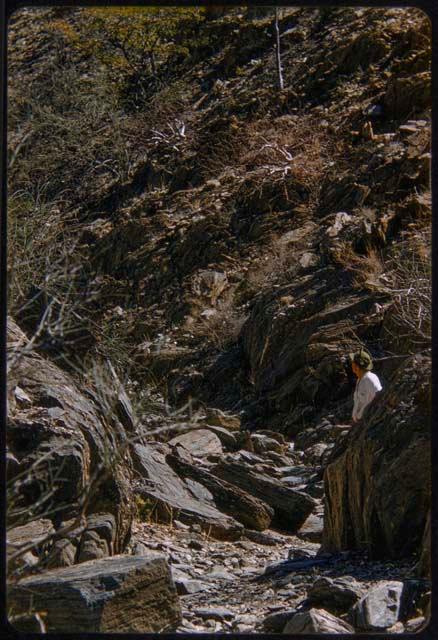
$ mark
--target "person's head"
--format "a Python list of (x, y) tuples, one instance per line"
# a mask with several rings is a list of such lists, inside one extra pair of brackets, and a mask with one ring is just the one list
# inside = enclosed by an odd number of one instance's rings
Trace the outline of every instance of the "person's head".
[(366, 372), (371, 370), (373, 368), (373, 364), (372, 359), (369, 353), (363, 349), (359, 351), (354, 353), (348, 354), (350, 359), (353, 373), (359, 378), (363, 376)]

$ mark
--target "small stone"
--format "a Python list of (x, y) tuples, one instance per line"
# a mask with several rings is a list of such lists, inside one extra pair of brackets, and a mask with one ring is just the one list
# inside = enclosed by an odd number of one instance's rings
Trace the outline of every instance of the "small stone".
[(283, 629), (283, 633), (285, 634), (324, 633), (332, 633), (355, 634), (354, 628), (349, 624), (322, 609), (315, 609), (313, 608), (308, 611), (296, 613)]
[(14, 390), (14, 395), (17, 402), (18, 403), (23, 406), (29, 406), (33, 403), (32, 402), (28, 394), (22, 389), (18, 386), (16, 386)]
[(194, 615), (202, 619), (207, 620), (216, 620), (221, 621), (234, 618), (234, 614), (231, 610), (224, 608), (200, 608), (193, 611)]

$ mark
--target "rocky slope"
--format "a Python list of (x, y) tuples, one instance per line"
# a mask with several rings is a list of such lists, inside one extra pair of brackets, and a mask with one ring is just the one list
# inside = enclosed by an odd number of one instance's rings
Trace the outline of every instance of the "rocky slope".
[[(416, 631), (428, 615), (430, 515), (430, 372), (430, 24), (421, 11), (393, 9), (289, 9), (282, 10), (279, 21), (285, 89), (277, 89), (271, 9), (228, 10), (200, 19), (186, 52), (161, 63), (157, 78), (114, 77), (79, 40), (87, 25), (85, 9), (22, 10), (12, 17), (9, 33), (9, 191), (10, 267), (8, 487), (10, 505), (8, 525), (11, 619), (22, 630), (65, 631), (69, 589), (77, 589), (77, 624), (85, 631), (260, 631), (311, 632)], [(346, 356), (361, 345), (371, 352), (384, 388), (358, 427), (349, 428), (354, 382)], [(38, 611), (29, 613), (29, 593), (38, 592)], [(60, 602), (42, 615), (55, 591)]]

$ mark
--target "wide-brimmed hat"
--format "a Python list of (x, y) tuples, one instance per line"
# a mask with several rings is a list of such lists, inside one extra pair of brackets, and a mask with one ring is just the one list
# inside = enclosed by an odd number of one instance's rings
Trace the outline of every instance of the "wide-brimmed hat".
[(372, 359), (369, 353), (363, 349), (359, 351), (354, 353), (349, 354), (350, 361), (355, 363), (362, 369), (366, 370), (370, 370), (373, 368), (373, 364)]

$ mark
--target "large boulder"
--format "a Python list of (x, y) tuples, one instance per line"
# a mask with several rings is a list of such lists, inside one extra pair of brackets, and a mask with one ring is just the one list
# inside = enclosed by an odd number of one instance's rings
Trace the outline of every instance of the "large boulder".
[[(134, 509), (130, 485), (132, 464), (127, 446), (127, 434), (117, 415), (105, 410), (93, 398), (92, 389), (82, 389), (72, 376), (36, 353), (28, 339), (13, 321), (8, 321), (9, 374), (8, 385), (9, 415), (7, 438), (9, 450), (19, 462), (20, 476), (12, 480), (8, 516), (8, 526), (17, 526), (47, 512), (57, 528), (62, 520), (79, 516), (85, 503), (86, 515), (107, 513), (114, 520), (114, 537), (112, 553), (121, 553), (129, 540)], [(129, 423), (126, 415), (124, 422)]]
[(273, 509), (265, 502), (238, 488), (238, 487), (216, 477), (207, 471), (184, 461), (180, 457), (173, 455), (167, 455), (166, 460), (175, 471), (181, 476), (185, 478), (190, 478), (200, 483), (210, 491), (214, 498), (217, 507), (240, 522), (246, 527), (261, 531), (269, 527), (274, 513)]
[[(174, 630), (182, 620), (178, 595), (165, 557), (157, 554), (145, 556), (119, 556), (86, 562), (72, 567), (56, 569), (23, 579), (8, 589), (9, 606), (18, 614), (30, 611), (45, 612), (44, 620), (48, 632), (57, 633), (76, 631), (74, 633), (105, 632), (120, 632), (155, 633)], [(18, 619), (15, 626), (20, 629)]]
[(430, 358), (416, 356), (407, 359), (397, 370), (382, 393), (366, 411), (361, 423), (353, 428), (346, 437), (342, 453), (324, 470), (326, 503), (323, 542), (324, 549), (328, 551), (366, 548), (377, 557), (402, 557), (418, 549), (422, 539), (430, 503)]
[(166, 462), (165, 456), (170, 453), (170, 446), (149, 444), (147, 445), (134, 445), (132, 450), (134, 463), (138, 475), (135, 485), (135, 490), (138, 495), (149, 500), (151, 504), (151, 513), (161, 522), (171, 522), (175, 517), (183, 523), (200, 525), (202, 529), (218, 539), (238, 539), (243, 531), (243, 525), (230, 516), (222, 513), (217, 508), (211, 493), (196, 481), (184, 482)]
[(317, 505), (317, 501), (305, 493), (288, 487), (282, 481), (252, 470), (251, 466), (232, 461), (222, 461), (212, 469), (212, 473), (222, 479), (237, 486), (244, 491), (268, 504), (274, 511), (273, 524), (293, 533), (297, 531)]

